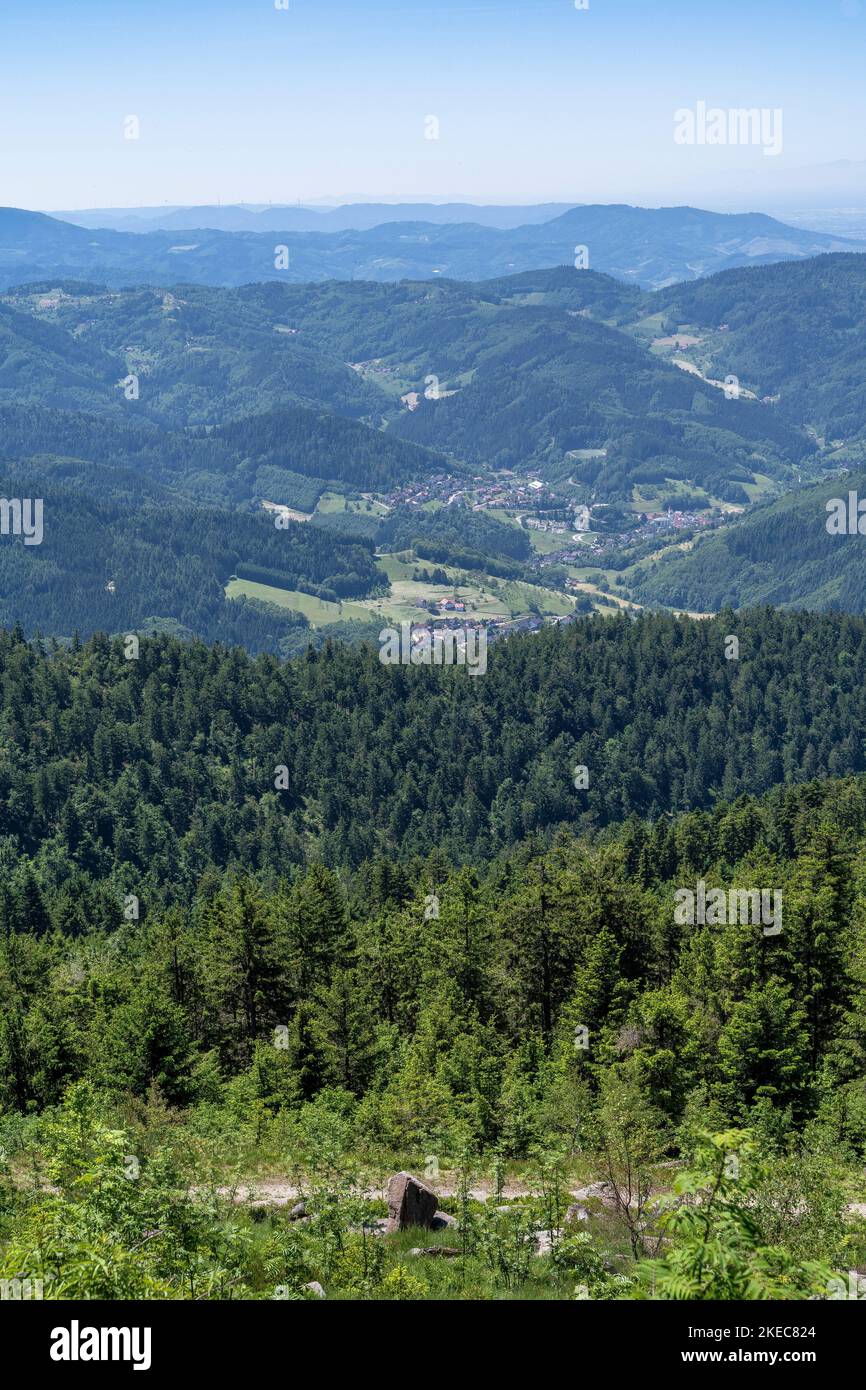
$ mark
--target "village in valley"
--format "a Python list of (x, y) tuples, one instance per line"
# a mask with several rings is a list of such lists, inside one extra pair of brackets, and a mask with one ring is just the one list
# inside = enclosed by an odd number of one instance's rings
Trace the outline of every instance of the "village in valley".
[[(301, 592), (273, 590), (267, 586), (233, 578), (226, 593), (297, 608), (317, 628), (344, 621), (409, 623), (413, 648), (427, 644), (435, 633), (484, 634), (486, 641), (569, 622), (592, 610), (633, 612), (641, 608), (629, 592), (629, 573), (640, 561), (673, 545), (690, 545), (697, 534), (725, 523), (730, 511), (695, 495), (692, 508), (661, 497), (655, 510), (649, 504), (652, 493), (626, 506), (596, 500), (573, 479), (549, 482), (532, 473), (506, 469), (471, 473), (454, 469), (409, 480), (387, 492), (348, 492), (328, 487), (312, 512), (304, 513), (271, 501), (261, 501), (262, 507), (274, 513), (278, 524), (331, 520), (335, 513), (362, 520), (377, 545), (377, 564), (388, 581), (388, 592), (356, 602), (332, 603)], [(467, 555), (442, 564), (405, 545), (376, 541), (376, 532), (390, 521), (457, 512), (486, 513), (498, 524), (523, 530), (531, 545), (523, 560), (514, 560), (510, 551), (489, 550), (488, 557)]]

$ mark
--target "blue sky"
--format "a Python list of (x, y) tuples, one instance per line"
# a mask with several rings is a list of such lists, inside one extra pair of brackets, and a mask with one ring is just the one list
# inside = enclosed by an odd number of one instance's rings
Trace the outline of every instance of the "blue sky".
[[(570, 200), (689, 201), (738, 174), (773, 177), (782, 169), (866, 156), (866, 5), (860, 0), (592, 0), (588, 11), (576, 11), (573, 0), (333, 0), (291, 0), (288, 12), (268, 0), (46, 0), (3, 0), (0, 22), (4, 77), (0, 93), (0, 203), (48, 209), (181, 203), (463, 196), (476, 201)], [(782, 108), (785, 150), (773, 161), (757, 147), (678, 147), (672, 138), (674, 110), (708, 105)], [(124, 119), (134, 114), (140, 121), (140, 139), (124, 140)], [(439, 139), (424, 139), (428, 116), (439, 121)]]

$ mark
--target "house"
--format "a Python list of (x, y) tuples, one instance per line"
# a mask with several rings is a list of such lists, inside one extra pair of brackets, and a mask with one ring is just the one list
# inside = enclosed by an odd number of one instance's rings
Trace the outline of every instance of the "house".
[(507, 631), (511, 634), (520, 633), (537, 632), (542, 628), (543, 624), (542, 619), (533, 615), (527, 615), (513, 621), (508, 627)]

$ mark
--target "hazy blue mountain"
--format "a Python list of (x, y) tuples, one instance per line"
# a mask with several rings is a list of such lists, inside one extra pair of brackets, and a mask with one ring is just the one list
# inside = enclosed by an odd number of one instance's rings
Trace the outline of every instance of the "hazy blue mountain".
[(481, 205), (459, 202), (437, 203), (371, 203), (346, 204), (336, 207), (313, 207), (290, 204), (260, 205), (231, 205), (121, 209), (98, 209), (75, 212), (56, 211), (52, 216), (91, 229), (103, 228), (138, 232), (203, 228), (227, 231), (258, 231), (281, 230), (334, 232), (348, 230), (365, 230), (392, 222), (418, 221), (435, 224), (473, 223), (480, 226), (509, 228), (546, 222), (569, 210), (572, 203), (549, 203), (533, 205)]
[(656, 288), (734, 266), (808, 257), (828, 251), (865, 250), (866, 245), (787, 226), (761, 214), (716, 214), (689, 208), (647, 209), (621, 205), (577, 207), (545, 223), (503, 229), (466, 222), (442, 224), (425, 221), (390, 222), (370, 229), (328, 232), (275, 228), (267, 232), (186, 229), (140, 232), (89, 229), (17, 209), (0, 210), (0, 287), (59, 276), (100, 280), (109, 285), (190, 283), (229, 286), (265, 280), (305, 283), (327, 279), (393, 281), (442, 277), (476, 280), (575, 263), (576, 250), (585, 248), (590, 267), (645, 288)]

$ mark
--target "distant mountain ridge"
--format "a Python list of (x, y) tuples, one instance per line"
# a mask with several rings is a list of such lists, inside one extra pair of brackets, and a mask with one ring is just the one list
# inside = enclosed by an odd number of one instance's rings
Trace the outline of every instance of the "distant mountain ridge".
[(226, 231), (259, 231), (282, 230), (332, 232), (351, 230), (366, 230), (392, 222), (421, 222), (441, 225), (468, 222), (476, 225), (504, 229), (549, 221), (571, 209), (573, 203), (549, 203), (533, 205), (478, 205), (461, 202), (433, 203), (373, 203), (347, 204), (335, 207), (312, 207), (292, 204), (258, 205), (205, 205), (184, 207), (86, 210), (79, 212), (52, 211), (51, 216), (85, 228), (141, 232), (201, 228)]
[(718, 214), (687, 207), (650, 209), (619, 205), (590, 205), (573, 208), (545, 222), (504, 228), (471, 222), (391, 221), (363, 230), (316, 231), (276, 227), (265, 232), (179, 227), (175, 230), (143, 231), (94, 230), (19, 209), (0, 209), (0, 288), (59, 276), (116, 286), (180, 283), (231, 286), (269, 280), (297, 283), (361, 279), (383, 282), (441, 278), (476, 281), (579, 262), (648, 290), (699, 278), (727, 268), (805, 258), (833, 251), (866, 251), (866, 244), (788, 226), (762, 214)]

